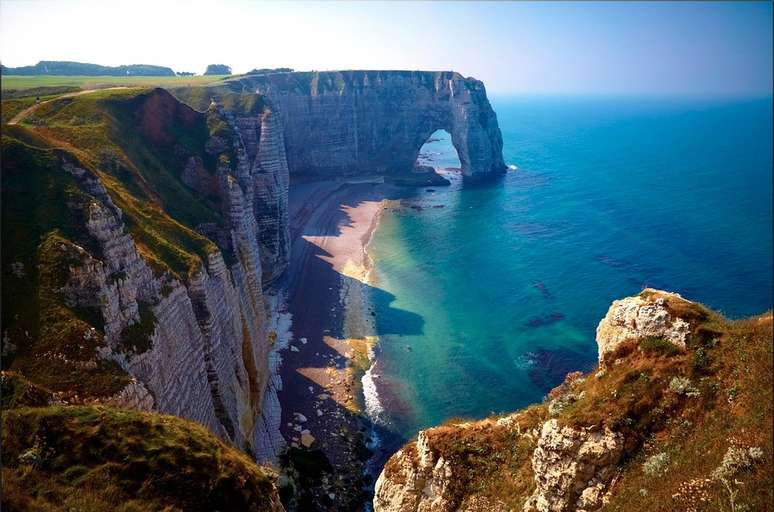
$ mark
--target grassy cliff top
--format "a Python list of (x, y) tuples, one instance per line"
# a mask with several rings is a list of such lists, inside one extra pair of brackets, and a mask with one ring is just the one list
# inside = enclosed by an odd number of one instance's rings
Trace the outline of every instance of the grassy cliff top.
[[(105, 343), (100, 306), (76, 307), (66, 301), (65, 290), (71, 267), (76, 270), (92, 259), (102, 259), (101, 246), (86, 228), (92, 206), (106, 201), (102, 195), (83, 183), (86, 179), (103, 184), (111, 202), (120, 208), (125, 229), (155, 274), (187, 281), (219, 247), (196, 230), (201, 225), (225, 227), (217, 177), (218, 156), (206, 150), (212, 135), (214, 113), (198, 113), (162, 89), (122, 88), (77, 94), (52, 94), (37, 104), (30, 96), (2, 101), (4, 118), (8, 102), (33, 100), (32, 107), (16, 124), (2, 125), (2, 280), (3, 368), (13, 370), (75, 402), (114, 395), (128, 383), (128, 378), (116, 363), (103, 360), (98, 353)], [(154, 322), (148, 313), (151, 305), (141, 303), (141, 323), (126, 332), (128, 346), (145, 347)], [(196, 190), (183, 182), (186, 165), (200, 185)], [(84, 170), (80, 179), (67, 170), (75, 167)], [(107, 278), (114, 281), (123, 276), (113, 272)]]
[(167, 511), (207, 511), (220, 510), (267, 511), (280, 510), (272, 472), (258, 466), (245, 455), (226, 445), (200, 425), (172, 416), (136, 412), (105, 407), (79, 407), (52, 406), (5, 410), (2, 414), (3, 469), (2, 508), (8, 510), (70, 511), (77, 510), (121, 512)]
[[(106, 187), (114, 203), (124, 212), (126, 225), (143, 253), (159, 272), (169, 271), (182, 278), (215, 248), (214, 244), (195, 231), (196, 226), (205, 223), (223, 224), (218, 201), (214, 193), (205, 198), (199, 197), (181, 181), (181, 175), (189, 158), (200, 159), (203, 169), (213, 177), (218, 160), (204, 150), (209, 134), (206, 117), (181, 103), (163, 89), (122, 88), (91, 92), (83, 95), (58, 97), (40, 104), (15, 126), (3, 126), (4, 135), (14, 140), (17, 153), (56, 150), (68, 154), (78, 165), (94, 172)], [(57, 174), (60, 160), (48, 164), (51, 173)], [(8, 166), (13, 168), (16, 158), (8, 158)], [(39, 188), (39, 183), (32, 183), (30, 187)]]

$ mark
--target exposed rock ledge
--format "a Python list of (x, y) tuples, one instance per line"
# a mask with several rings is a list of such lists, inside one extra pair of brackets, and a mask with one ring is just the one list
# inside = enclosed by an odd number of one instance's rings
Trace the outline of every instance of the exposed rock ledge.
[(599, 357), (600, 363), (606, 354), (612, 352), (622, 343), (628, 340), (649, 337), (659, 337), (671, 343), (680, 350), (684, 350), (691, 328), (689, 318), (680, 318), (679, 314), (692, 314), (694, 303), (683, 298), (678, 294), (647, 288), (639, 295), (614, 301), (607, 313), (597, 327), (596, 338), (599, 348)]
[(592, 432), (560, 425), (556, 419), (551, 419), (543, 424), (540, 437), (532, 457), (532, 463), (536, 488), (524, 507), (524, 511), (555, 512), (573, 509), (579, 511), (596, 510), (601, 504), (607, 486), (615, 471), (615, 465), (620, 459), (624, 444), (622, 435), (606, 429), (601, 432)]

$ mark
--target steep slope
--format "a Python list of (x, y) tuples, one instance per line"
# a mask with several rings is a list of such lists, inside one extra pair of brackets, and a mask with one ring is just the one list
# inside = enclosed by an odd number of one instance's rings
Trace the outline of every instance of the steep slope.
[[(275, 223), (273, 233), (255, 210), (275, 212), (285, 208), (287, 175), (279, 129), (270, 134), (271, 113), (260, 100), (255, 103), (253, 134), (257, 148), (249, 161), (238, 128), (217, 105), (202, 114), (194, 111), (163, 90), (123, 89), (58, 99), (41, 105), (18, 126), (3, 125), (3, 365), (53, 390), (66, 403), (104, 403), (145, 410), (156, 410), (195, 420), (226, 439), (264, 459), (273, 457), (277, 446), (265, 445), (277, 436), (264, 430), (271, 422), (262, 417), (272, 336), (268, 331), (263, 290), (266, 280), (279, 276), (286, 264), (286, 225)], [(256, 191), (277, 187), (255, 200)]]
[(282, 510), (273, 473), (258, 466), (242, 453), (220, 441), (200, 425), (172, 416), (137, 412), (100, 406), (56, 406), (26, 407), (2, 411), (3, 468), (2, 509), (10, 511), (42, 510), (51, 511), (87, 510), (92, 511), (184, 511), (239, 510), (261, 512), (278, 512)]
[(615, 302), (597, 330), (600, 358), (599, 368), (587, 375), (574, 373), (548, 395), (546, 402), (506, 416), (471, 422), (454, 422), (424, 431), (389, 460), (377, 482), (374, 507), (377, 512), (476, 510), (571, 511), (772, 510), (772, 314), (732, 322), (678, 295), (649, 289), (636, 296)]

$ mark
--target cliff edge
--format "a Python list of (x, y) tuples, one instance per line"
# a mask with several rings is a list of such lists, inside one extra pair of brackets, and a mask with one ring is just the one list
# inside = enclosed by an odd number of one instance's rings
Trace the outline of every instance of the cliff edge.
[(423, 431), (388, 461), (376, 484), (375, 512), (415, 512), (521, 510), (526, 512), (712, 510), (770, 510), (772, 506), (772, 314), (732, 322), (677, 294), (647, 288), (640, 295), (615, 301), (596, 331), (600, 357), (598, 368), (588, 374), (573, 373), (541, 403), (510, 415), (469, 422), (455, 422)]
[(2, 276), (3, 280), (2, 343), (3, 366), (56, 393), (60, 403), (76, 405), (100, 404), (172, 414), (200, 423), (225, 440), (265, 461), (276, 456), (279, 434), (266, 415), (271, 399), (268, 358), (273, 342), (264, 288), (286, 268), (288, 252), (287, 199), (288, 173), (279, 120), (257, 94), (235, 114), (216, 103), (203, 112), (196, 112), (163, 89), (121, 88), (55, 98), (38, 104), (18, 125), (3, 124), (2, 151)]

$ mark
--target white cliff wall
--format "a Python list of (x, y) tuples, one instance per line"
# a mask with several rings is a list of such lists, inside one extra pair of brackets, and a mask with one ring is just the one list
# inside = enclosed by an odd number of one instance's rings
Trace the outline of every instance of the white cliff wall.
[(277, 73), (243, 78), (238, 84), (266, 95), (279, 108), (285, 130), (285, 139), (291, 172), (329, 177), (363, 174), (395, 175), (411, 171), (421, 146), (436, 129), (445, 129), (451, 134), (453, 143), (459, 154), (463, 172), (468, 178), (481, 178), (505, 172), (502, 154), (502, 139), (496, 116), (488, 100), (483, 82), (452, 72), (394, 71), (331, 71), (318, 72)]
[[(200, 268), (190, 274), (185, 284), (167, 274), (155, 277), (124, 225), (121, 211), (114, 203), (95, 174), (71, 164), (63, 165), (96, 200), (89, 207), (87, 229), (101, 249), (100, 257), (83, 254), (81, 266), (72, 269), (67, 291), (71, 304), (98, 306), (104, 319), (106, 347), (102, 355), (117, 362), (133, 379), (126, 389), (103, 401), (118, 405), (173, 414), (197, 421), (236, 446), (257, 452), (263, 462), (272, 460), (281, 444), (278, 429), (276, 394), (263, 397), (269, 381), (269, 356), (275, 336), (270, 334), (269, 321), (274, 312), (268, 311), (263, 292), (267, 281), (278, 278), (288, 262), (287, 201), (288, 173), (281, 127), (278, 118), (269, 112), (253, 118), (229, 119), (237, 134), (238, 167), (234, 173), (222, 164), (217, 173), (220, 194), (224, 201), (229, 226), (228, 233), (219, 233), (235, 256), (233, 264), (227, 265), (221, 252), (214, 249)], [(133, 349), (122, 344), (122, 331), (141, 320), (141, 308), (150, 308), (155, 319), (149, 348)], [(264, 402), (271, 407), (263, 412)]]

